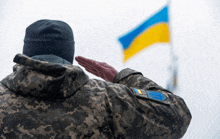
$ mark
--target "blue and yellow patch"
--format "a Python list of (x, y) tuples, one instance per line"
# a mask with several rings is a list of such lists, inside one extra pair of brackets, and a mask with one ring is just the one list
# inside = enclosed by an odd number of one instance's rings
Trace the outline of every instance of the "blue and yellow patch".
[(140, 89), (133, 88), (134, 92), (139, 96), (141, 96), (145, 98), (158, 101), (162, 102), (166, 100), (167, 98), (165, 95), (159, 92), (153, 91), (147, 91)]
[(142, 93), (139, 89), (133, 88), (136, 93), (142, 94)]

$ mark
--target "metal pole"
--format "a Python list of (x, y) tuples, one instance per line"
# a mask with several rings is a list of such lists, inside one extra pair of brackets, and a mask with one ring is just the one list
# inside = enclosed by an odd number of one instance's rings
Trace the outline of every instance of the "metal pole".
[(169, 67), (170, 74), (170, 78), (168, 82), (168, 86), (167, 84), (169, 90), (172, 91), (173, 91), (174, 87), (175, 87), (174, 84), (174, 80), (176, 73), (173, 72), (177, 72), (173, 70), (176, 70), (178, 69), (175, 69), (177, 65), (176, 66), (177, 58), (177, 57), (174, 52), (174, 48), (173, 43), (171, 37), (172, 39), (171, 34), (172, 36), (171, 31), (171, 26), (172, 28), (170, 20), (171, 19), (170, 16), (171, 18), (170, 14), (171, 0), (167, 0), (168, 10), (169, 25), (169, 29), (170, 45), (170, 53), (171, 65)]

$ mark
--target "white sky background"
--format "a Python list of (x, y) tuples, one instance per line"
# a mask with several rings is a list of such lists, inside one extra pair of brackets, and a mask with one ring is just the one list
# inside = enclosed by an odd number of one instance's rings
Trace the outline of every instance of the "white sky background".
[[(149, 48), (141, 52), (123, 65), (122, 62), (123, 57), (122, 52), (122, 46), (118, 43), (118, 38), (137, 26), (166, 4), (166, 0), (138, 0), (138, 2), (134, 0), (96, 0), (92, 1), (84, 0), (64, 0), (57, 2), (53, 0), (23, 1), (25, 0), (1, 0), (0, 3), (0, 46), (1, 50), (0, 55), (0, 73), (0, 80), (12, 72), (13, 60), (14, 56), (18, 53), (22, 53), (24, 35), (26, 27), (36, 21), (42, 19), (46, 19), (61, 20), (69, 24), (73, 29), (75, 40), (75, 56), (79, 55), (102, 62), (105, 62), (112, 66), (119, 71), (128, 67), (142, 72), (144, 76), (151, 79), (161, 86), (165, 87), (169, 76), (168, 67), (170, 63), (170, 44), (156, 44)], [(179, 68), (178, 80), (179, 86), (175, 93), (183, 98), (188, 106), (192, 114), (192, 121), (183, 139), (207, 139), (211, 138), (215, 139), (220, 138), (220, 103), (219, 84), (220, 74), (219, 70), (220, 52), (219, 45), (220, 35), (220, 0), (177, 0), (171, 2), (170, 9), (170, 21), (172, 45), (179, 58), (178, 64)], [(100, 79), (87, 72), (82, 68), (90, 77)], [(75, 60), (73, 65), (78, 65)]]

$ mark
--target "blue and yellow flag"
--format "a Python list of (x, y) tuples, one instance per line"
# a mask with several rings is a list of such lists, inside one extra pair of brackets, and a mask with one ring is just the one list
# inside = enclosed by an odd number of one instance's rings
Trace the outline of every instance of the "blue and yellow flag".
[(168, 6), (165, 6), (164, 8), (154, 15), (147, 20), (135, 29), (130, 32), (124, 36), (120, 37), (119, 40), (123, 47), (124, 58), (123, 61), (124, 62), (131, 57), (143, 49), (155, 43), (162, 42), (168, 42), (170, 41), (169, 36), (169, 27), (168, 20), (169, 22), (168, 15)]

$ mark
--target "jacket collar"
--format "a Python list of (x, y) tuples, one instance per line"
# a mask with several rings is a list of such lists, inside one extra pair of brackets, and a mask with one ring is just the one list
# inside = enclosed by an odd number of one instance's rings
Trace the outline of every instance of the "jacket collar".
[(77, 66), (64, 64), (50, 63), (46, 61), (42, 61), (30, 58), (25, 55), (21, 54), (17, 54), (14, 59), (14, 62), (17, 63), (13, 68), (13, 73), (9, 75), (1, 81), (8, 88), (17, 94), (23, 95), (26, 96), (33, 96), (39, 98), (46, 99), (50, 98), (57, 99), (68, 97), (72, 95), (89, 81), (89, 77), (85, 74), (81, 68)]

